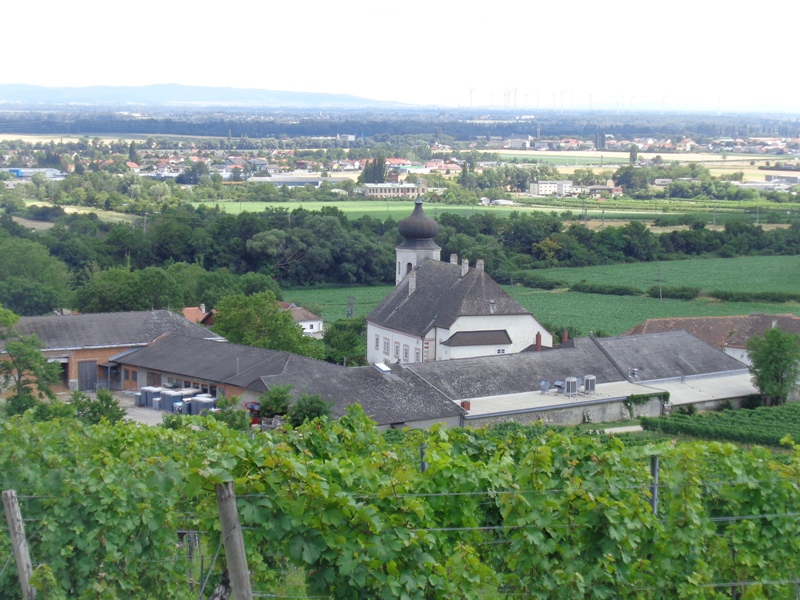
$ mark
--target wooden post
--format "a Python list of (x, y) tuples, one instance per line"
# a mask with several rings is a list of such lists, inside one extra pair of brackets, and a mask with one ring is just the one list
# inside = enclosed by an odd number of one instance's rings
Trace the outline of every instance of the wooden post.
[(230, 577), (231, 589), (234, 600), (253, 600), (248, 568), (242, 532), (237, 508), (233, 481), (216, 485), (216, 495), (222, 536), (225, 549), (228, 572)]
[(22, 590), (23, 600), (34, 600), (37, 591), (30, 585), (29, 581), (33, 570), (30, 558), (21, 514), (15, 490), (6, 490), (1, 493), (14, 555), (18, 571), (20, 584)]

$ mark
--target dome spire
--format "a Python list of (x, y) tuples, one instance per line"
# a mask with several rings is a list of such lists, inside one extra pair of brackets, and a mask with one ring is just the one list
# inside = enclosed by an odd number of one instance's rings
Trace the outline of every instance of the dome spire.
[(403, 240), (396, 248), (397, 261), (396, 276), (396, 283), (400, 283), (407, 274), (424, 260), (428, 258), (439, 260), (441, 249), (432, 239), (438, 234), (439, 224), (424, 213), (422, 198), (418, 195), (415, 201), (415, 206), (411, 215), (398, 223), (398, 230)]

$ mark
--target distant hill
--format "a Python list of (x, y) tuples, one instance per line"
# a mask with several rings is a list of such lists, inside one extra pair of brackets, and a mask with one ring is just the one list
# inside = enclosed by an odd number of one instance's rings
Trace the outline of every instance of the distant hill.
[(175, 84), (164, 84), (140, 86), (47, 87), (18, 84), (0, 84), (0, 106), (8, 108), (18, 105), (62, 106), (71, 104), (76, 105), (130, 107), (145, 106), (235, 107), (268, 108), (290, 107), (295, 108), (387, 108), (405, 106), (399, 103), (374, 100), (348, 95), (218, 87), (190, 86)]

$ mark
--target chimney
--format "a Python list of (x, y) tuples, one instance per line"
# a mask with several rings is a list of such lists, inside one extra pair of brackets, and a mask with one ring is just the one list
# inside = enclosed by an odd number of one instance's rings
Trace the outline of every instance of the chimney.
[(562, 344), (567, 343), (568, 339), (568, 331), (563, 329), (561, 337), (561, 342)]
[(542, 347), (542, 339), (541, 332), (537, 331), (535, 341), (535, 348), (536, 352), (540, 352)]
[(484, 260), (482, 259), (478, 259), (476, 262), (475, 268), (479, 271), (484, 271)]
[(412, 270), (408, 275), (408, 295), (411, 296), (415, 292), (416, 288), (416, 270)]
[(205, 304), (200, 304), (199, 309), (200, 307), (201, 312), (205, 315), (206, 313), (206, 309)]
[(471, 410), (471, 401), (469, 400), (462, 400), (460, 404), (462, 408), (468, 411)]
[(463, 259), (462, 261), (461, 276), (464, 277), (467, 273), (469, 269), (469, 260), (467, 259)]
[(450, 263), (453, 264), (458, 264), (458, 255), (454, 253), (450, 255)]

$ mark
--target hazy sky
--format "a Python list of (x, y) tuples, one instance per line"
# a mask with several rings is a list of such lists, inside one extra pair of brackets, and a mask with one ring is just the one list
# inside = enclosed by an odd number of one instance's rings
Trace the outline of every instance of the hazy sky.
[(94, 0), (41, 0), (32, 12), (7, 13), (3, 30), (5, 57), (0, 83), (24, 83), (49, 86), (134, 85), (166, 83), (351, 94), (373, 99), (455, 106), (515, 107), (520, 110), (608, 108), (631, 109), (779, 110), (800, 113), (800, 1), (784, 0), (761, 3), (701, 0), (644, 3), (625, 0), (590, 1), (582, 0), (488, 2), (443, 0), (405, 0), (401, 2), (305, 0), (241, 0), (237, 2), (171, 2), (151, 0), (123, 3)]

